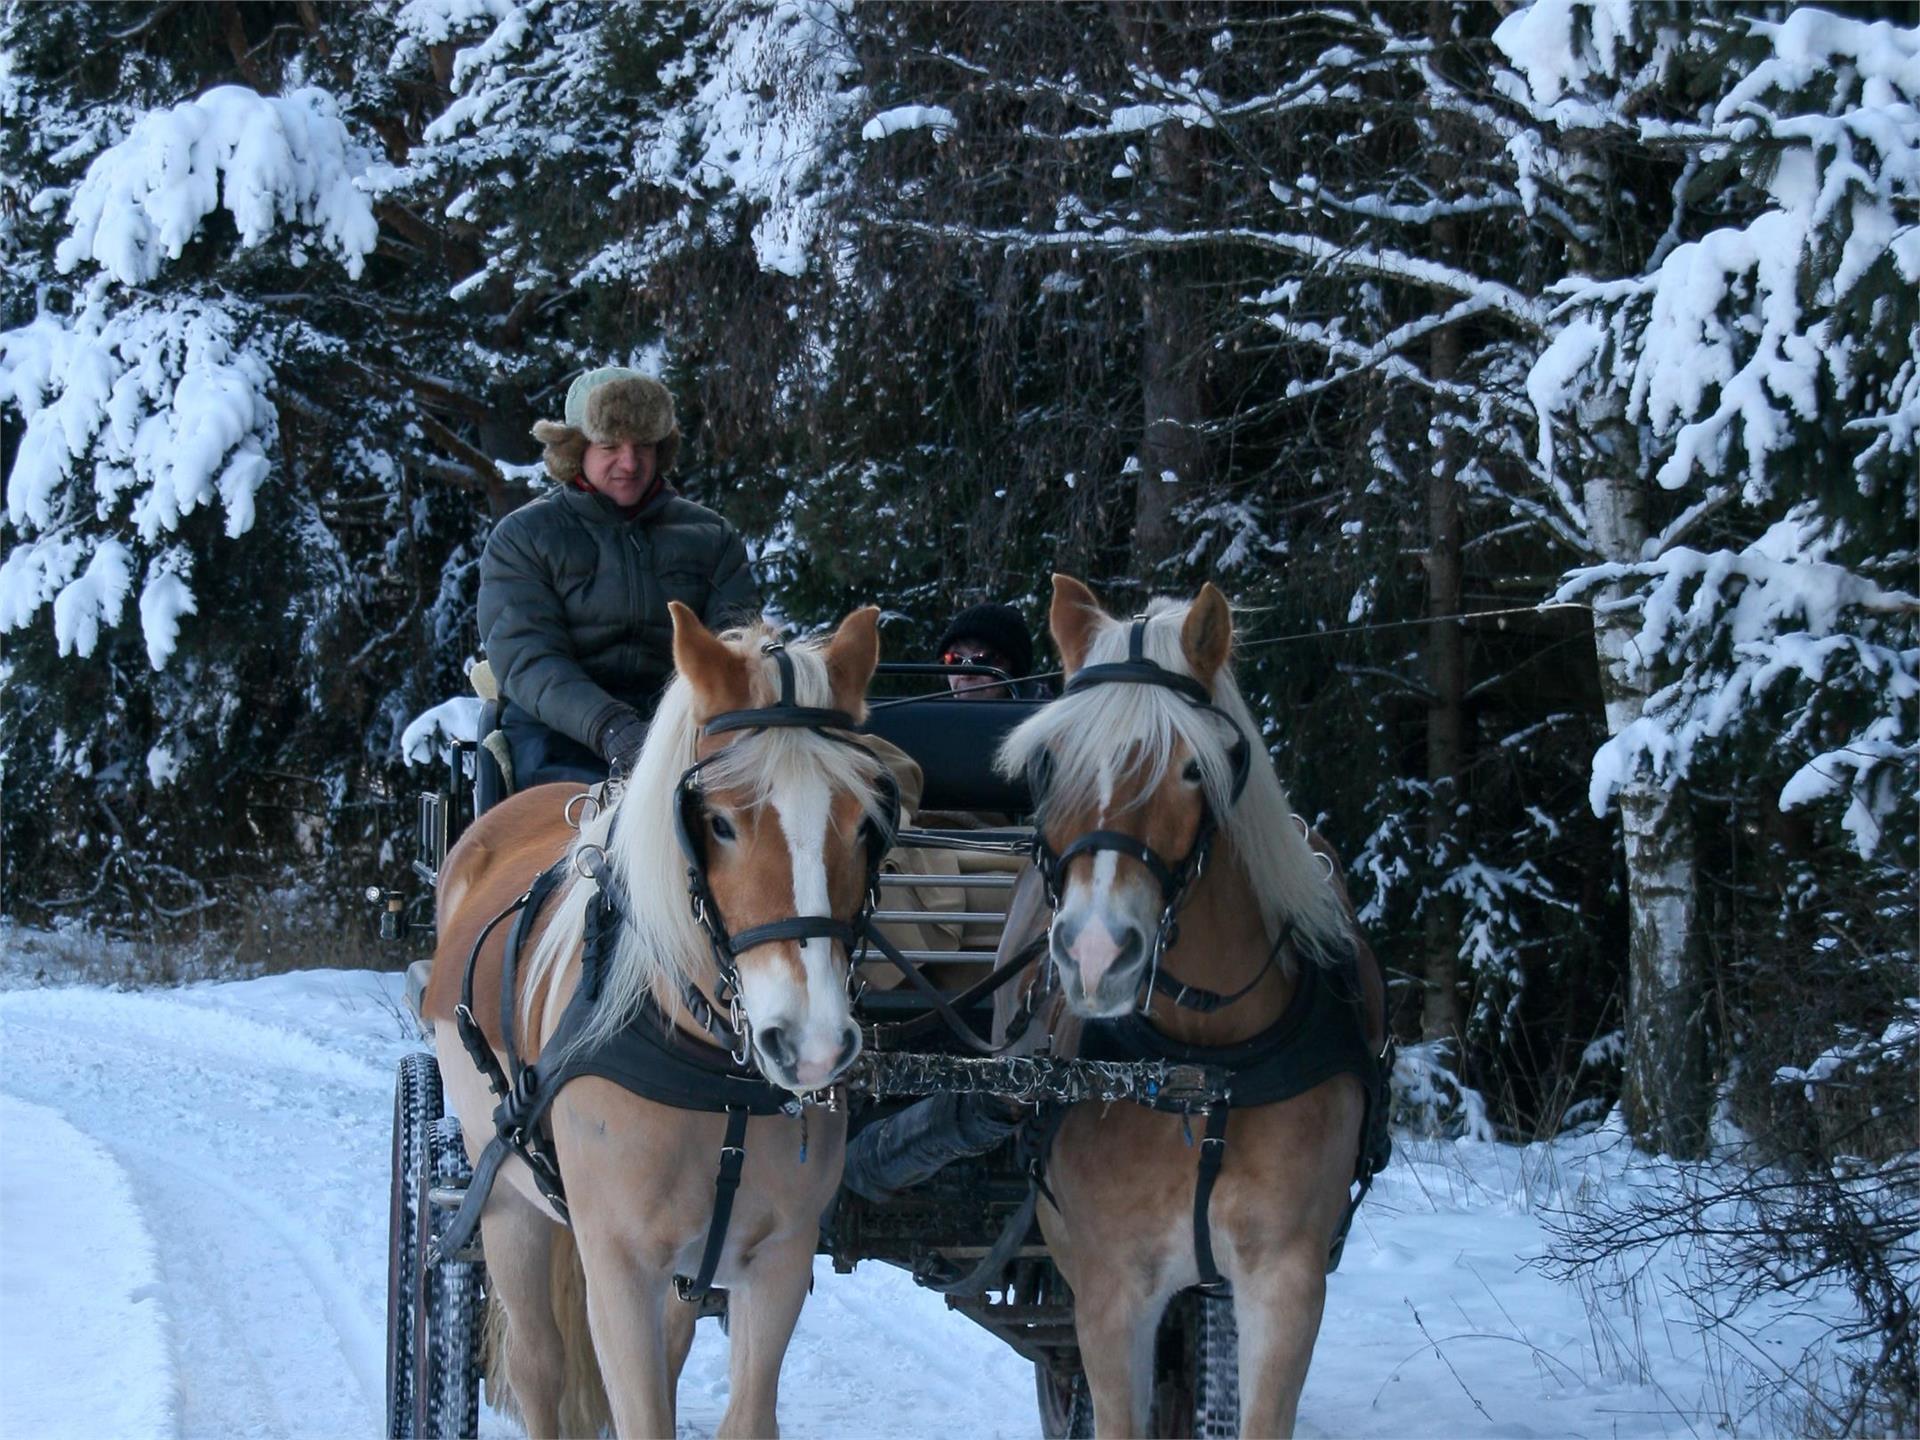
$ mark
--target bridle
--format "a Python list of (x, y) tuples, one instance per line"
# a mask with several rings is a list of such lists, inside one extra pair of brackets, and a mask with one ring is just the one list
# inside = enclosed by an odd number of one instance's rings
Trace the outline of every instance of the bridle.
[[(1203, 791), (1201, 815), (1192, 845), (1180, 860), (1171, 863), (1144, 841), (1116, 830), (1089, 830), (1057, 853), (1046, 839), (1043, 825), (1035, 825), (1032, 858), (1042, 876), (1049, 904), (1057, 917), (1068, 866), (1076, 857), (1110, 851), (1137, 861), (1154, 877), (1161, 890), (1162, 908), (1151, 950), (1141, 1006), (1143, 1010), (1157, 989), (1187, 1008), (1211, 1011), (1242, 997), (1264, 976), (1266, 966), (1241, 990), (1223, 996), (1173, 981), (1160, 973), (1161, 958), (1179, 938), (1179, 913), (1204, 871), (1222, 821)], [(1195, 709), (1216, 717), (1230, 728), (1235, 737), (1229, 755), (1233, 775), (1228, 807), (1238, 802), (1248, 779), (1251, 762), (1251, 742), (1234, 718), (1214, 704), (1208, 690), (1196, 680), (1149, 660), (1143, 652), (1147, 617), (1141, 615), (1130, 622), (1127, 660), (1083, 667), (1067, 682), (1062, 699), (1105, 685), (1125, 684), (1148, 685), (1172, 692)], [(1029, 761), (1027, 777), (1035, 808), (1041, 808), (1051, 782), (1052, 757), (1043, 747)], [(1285, 931), (1269, 956), (1270, 967), (1289, 936)]]
[[(708, 940), (718, 979), (711, 1003), (689, 977), (680, 1000), (696, 1022), (743, 1067), (751, 1057), (751, 1028), (745, 1011), (737, 957), (756, 946), (777, 941), (822, 938), (841, 943), (847, 955), (849, 993), (854, 985), (854, 957), (878, 892), (877, 877), (898, 825), (900, 800), (897, 782), (883, 765), (875, 778), (882, 800), (880, 817), (866, 816), (860, 831), (867, 864), (860, 911), (848, 922), (829, 915), (792, 915), (734, 932), (729, 931), (710, 887), (705, 839), (708, 814), (701, 782), (702, 772), (726, 751), (724, 746), (682, 771), (674, 792), (675, 835), (687, 865), (687, 890), (691, 914)], [(773, 705), (719, 713), (704, 724), (702, 734), (708, 737), (773, 729), (802, 729), (866, 753), (853, 735), (859, 723), (844, 710), (799, 705), (795, 699), (795, 667), (782, 642), (768, 639), (760, 650), (775, 661), (780, 677), (780, 699)], [(616, 897), (617, 882), (598, 847), (583, 847), (585, 866), (610, 901), (625, 911), (624, 896)]]

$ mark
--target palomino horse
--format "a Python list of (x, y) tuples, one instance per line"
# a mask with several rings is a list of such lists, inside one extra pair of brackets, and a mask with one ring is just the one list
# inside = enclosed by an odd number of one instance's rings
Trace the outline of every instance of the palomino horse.
[[(1116, 621), (1078, 580), (1056, 575), (1049, 625), (1069, 681), (1066, 694), (1007, 738), (999, 763), (1034, 777), (1047, 884), (1055, 907), (1049, 946), (1066, 1005), (1083, 1019), (1082, 1055), (1105, 1028), (1243, 1060), (1283, 1034), (1290, 1001), (1355, 954), (1346, 902), (1295, 816), (1227, 666), (1233, 630), (1228, 605), (1211, 584), (1190, 605), (1156, 600), (1143, 620)], [(1045, 1171), (1053, 1202), (1038, 1212), (1050, 1250), (1074, 1294), (1076, 1328), (1099, 1436), (1147, 1434), (1157, 1324), (1175, 1293), (1216, 1276), (1232, 1284), (1243, 1435), (1290, 1435), (1322, 1312), (1330, 1247), (1344, 1219), (1368, 1102), (1357, 1076), (1374, 1059), (1351, 1005), (1340, 1003), (1353, 1035), (1292, 1084), (1311, 1087), (1273, 1103), (1233, 1104), (1197, 1149), (1187, 1118), (1134, 1105), (1075, 1107), (1058, 1130)], [(1218, 1178), (1195, 1192), (1210, 1165)]]
[[(679, 603), (672, 607), (676, 670), (619, 801), (572, 836), (568, 787), (542, 786), (513, 797), (478, 820), (448, 857), (438, 895), (439, 944), (426, 1000), (447, 1095), (476, 1157), (493, 1130), (494, 1100), (455, 1020), (468, 954), (482, 942), (478, 997), (500, 996), (504, 926), (486, 927), (561, 856), (608, 880), (625, 916), (591, 975), (599, 993), (549, 1054), (546, 1049), (580, 985), (589, 907), (601, 903), (599, 882), (573, 877), (530, 923), (539, 936), (519, 989), (517, 1047), (544, 1075), (637, 1029), (726, 1067), (713, 1032), (736, 1034), (766, 1081), (796, 1097), (832, 1084), (860, 1049), (847, 991), (846, 923), (859, 913), (887, 811), (878, 762), (842, 733), (860, 720), (878, 651), (875, 608), (853, 612), (829, 640), (781, 651), (763, 625), (717, 638)], [(672, 1286), (701, 1268), (716, 1207), (716, 1162), (726, 1138), (740, 1180), (714, 1277), (729, 1290), (732, 1387), (721, 1435), (775, 1435), (778, 1370), (809, 1286), (820, 1216), (837, 1190), (844, 1154), (845, 1112), (777, 1103), (734, 1115), (662, 1104), (591, 1073), (562, 1083), (546, 1114), (586, 1290), (587, 1323), (615, 1429), (621, 1437), (673, 1435), (676, 1385), (698, 1313)], [(530, 1435), (558, 1434), (566, 1358), (552, 1261), (561, 1217), (519, 1155), (501, 1169), (481, 1219), (490, 1282), (506, 1309), (506, 1383)], [(704, 880), (711, 930), (694, 917), (680, 828)], [(498, 1063), (507, 1050), (496, 1003), (474, 1003)], [(720, 959), (732, 951), (731, 996), (719, 992)]]

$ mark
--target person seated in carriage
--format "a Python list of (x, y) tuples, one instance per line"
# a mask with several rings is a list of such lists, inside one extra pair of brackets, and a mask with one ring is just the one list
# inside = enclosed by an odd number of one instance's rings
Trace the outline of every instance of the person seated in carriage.
[(752, 615), (760, 606), (758, 586), (740, 536), (723, 517), (680, 496), (667, 480), (681, 441), (672, 396), (662, 383), (628, 368), (606, 367), (581, 374), (568, 389), (562, 421), (541, 420), (532, 428), (556, 488), (501, 519), (489, 539), (480, 563), (478, 624), (502, 704), (500, 723), (511, 756), (513, 789), (554, 781), (596, 782), (637, 753), (654, 707), (672, 672), (670, 599), (686, 603), (712, 630)]
[(1006, 604), (979, 604), (956, 613), (942, 634), (935, 651), (943, 665), (982, 665), (1014, 678), (1011, 685), (958, 670), (948, 674), (947, 683), (952, 694), (966, 699), (1046, 699), (1052, 694), (1043, 682), (1026, 679), (1033, 666), (1033, 644), (1025, 622), (1015, 608)]

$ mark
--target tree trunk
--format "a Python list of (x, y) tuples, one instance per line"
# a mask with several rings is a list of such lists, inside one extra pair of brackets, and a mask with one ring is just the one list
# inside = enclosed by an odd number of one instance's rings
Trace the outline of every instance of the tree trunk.
[(1181, 500), (1192, 498), (1205, 461), (1197, 428), (1202, 408), (1192, 295), (1177, 272), (1177, 263), (1154, 262), (1143, 276), (1142, 390), (1145, 421), (1136, 486), (1134, 565), (1143, 585), (1151, 591), (1153, 570), (1181, 549), (1175, 508)]
[[(1440, 388), (1430, 393), (1425, 496), (1428, 526), (1426, 555), (1428, 628), (1426, 635), (1428, 801), (1424, 834), (1435, 880), (1442, 879), (1465, 858), (1464, 776), (1467, 757), (1465, 632), (1454, 618), (1461, 613), (1463, 594), (1463, 518), (1459, 482), (1461, 434), (1445, 412), (1444, 388), (1459, 375), (1462, 339), (1456, 326), (1437, 329), (1429, 340), (1428, 373)], [(1457, 1064), (1464, 1028), (1460, 963), (1464, 908), (1460, 896), (1433, 887), (1424, 907), (1425, 986), (1422, 1009), (1422, 1039), (1449, 1042)], [(1426, 166), (1435, 194), (1452, 193), (1460, 167), (1442, 113), (1429, 110)], [(1459, 222), (1450, 216), (1433, 222), (1431, 240), (1436, 259), (1459, 264), (1464, 258)], [(1439, 51), (1433, 63), (1444, 64), (1453, 19), (1450, 6), (1436, 3), (1429, 6), (1428, 30)], [(1435, 295), (1433, 303), (1444, 308), (1449, 298)]]
[[(1695, 841), (1685, 789), (1638, 777), (1622, 787), (1618, 795), (1627, 873), (1630, 929), (1626, 1048), (1623, 1103), (1630, 1132), (1645, 1147), (1684, 1158), (1699, 1157), (1707, 1147), (1711, 1089), (1703, 1010), (1703, 946), (1698, 914)], [(1624, 418), (1624, 396), (1614, 391), (1583, 407), (1581, 419), (1591, 454), (1591, 470), (1582, 487), (1591, 536), (1605, 561), (1630, 562), (1641, 560), (1649, 532), (1636, 433)], [(1608, 733), (1616, 737), (1641, 716), (1658, 680), (1646, 667), (1634, 668), (1637, 613), (1630, 607), (1608, 613), (1623, 588), (1609, 585), (1596, 593), (1595, 632)]]
[[(1204, 358), (1209, 351), (1189, 259), (1170, 254), (1148, 258), (1142, 272), (1142, 371), (1143, 431), (1135, 489), (1134, 569), (1144, 590), (1152, 593), (1154, 570), (1181, 550), (1176, 507), (1192, 499), (1203, 476), (1206, 455), (1198, 427), (1204, 418)], [(1148, 144), (1151, 212), (1157, 226), (1177, 229), (1182, 203), (1195, 192), (1195, 135), (1178, 122), (1158, 126)], [(1122, 31), (1147, 65), (1153, 63), (1152, 17), (1143, 7), (1125, 6), (1119, 11)]]
[[(1441, 622), (1431, 625), (1425, 638), (1427, 682), (1430, 693), (1427, 720), (1427, 775), (1429, 786), (1425, 838), (1437, 880), (1464, 858), (1462, 801), (1467, 742), (1465, 713), (1466, 669), (1464, 628), (1450, 617), (1461, 614), (1463, 528), (1458, 481), (1459, 435), (1440, 415), (1441, 398), (1435, 394), (1429, 432), (1431, 460), (1426, 481), (1428, 616)], [(1463, 1028), (1460, 964), (1463, 910), (1459, 896), (1435, 888), (1427, 898), (1424, 929), (1426, 980), (1422, 1010), (1422, 1039), (1453, 1041), (1457, 1060)], [(1459, 370), (1460, 346), (1457, 330), (1449, 327), (1436, 331), (1430, 344), (1429, 371), (1436, 381), (1451, 381)]]

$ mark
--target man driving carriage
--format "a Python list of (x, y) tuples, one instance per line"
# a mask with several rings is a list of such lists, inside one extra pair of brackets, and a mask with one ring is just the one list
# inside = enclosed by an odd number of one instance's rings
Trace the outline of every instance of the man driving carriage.
[(510, 749), (515, 789), (552, 781), (597, 781), (638, 751), (655, 705), (672, 672), (670, 600), (681, 600), (712, 629), (758, 610), (760, 597), (741, 537), (721, 516), (680, 496), (667, 481), (681, 441), (671, 394), (661, 382), (621, 366), (584, 372), (568, 389), (562, 421), (538, 421), (533, 430), (556, 489), (510, 514), (495, 527), (481, 560), (477, 619), (503, 703), (501, 722)]

